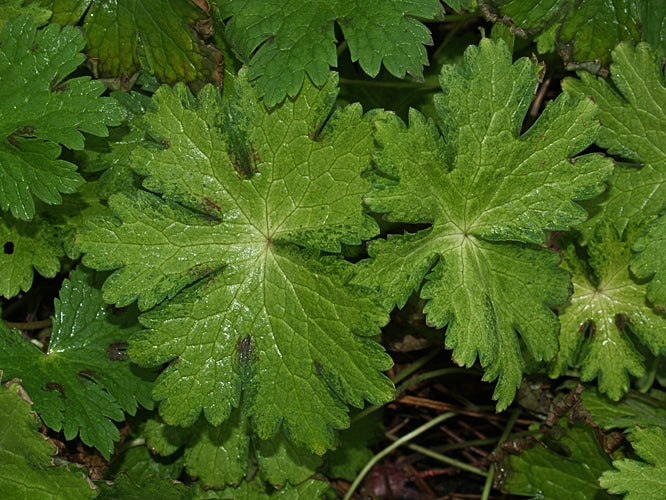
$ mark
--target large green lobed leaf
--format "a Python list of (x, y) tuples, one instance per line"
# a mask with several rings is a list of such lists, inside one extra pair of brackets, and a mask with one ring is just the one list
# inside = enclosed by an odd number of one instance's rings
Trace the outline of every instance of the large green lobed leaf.
[(391, 360), (369, 336), (377, 334), (388, 317), (368, 290), (347, 284), (352, 266), (334, 255), (344, 244), (356, 244), (377, 232), (374, 223), (362, 213), (361, 199), (368, 186), (360, 174), (368, 167), (373, 146), (372, 125), (358, 106), (347, 107), (329, 116), (337, 92), (334, 74), (320, 90), (308, 82), (299, 95), (269, 112), (241, 72), (233, 101), (222, 101), (219, 92), (209, 85), (195, 98), (183, 85), (158, 90), (154, 97), (155, 110), (144, 118), (159, 143), (136, 149), (132, 167), (146, 177), (143, 191), (111, 197), (109, 204), (117, 219), (93, 218), (77, 238), (77, 248), (85, 253), (84, 263), (98, 269), (118, 269), (104, 284), (105, 299), (122, 306), (136, 300), (145, 312), (140, 320), (149, 330), (131, 344), (130, 356), (139, 363), (152, 366), (171, 363), (158, 379), (154, 394), (166, 423), (185, 426), (195, 423), (201, 411), (214, 426), (226, 420), (235, 406), (244, 405), (255, 432), (264, 439), (273, 435), (281, 424), (293, 441), (320, 454), (334, 443), (332, 429), (349, 425), (345, 403), (360, 407), (365, 399), (376, 403), (392, 398), (392, 383), (380, 372), (391, 366)]
[(428, 122), (417, 111), (411, 111), (409, 127), (396, 118), (377, 122), (377, 139), (382, 149), (377, 155), (376, 181), (366, 200), (371, 209), (397, 222), (427, 224), (431, 227), (413, 234), (395, 235), (372, 243), (369, 249), (372, 260), (365, 263), (359, 281), (379, 288), (388, 306), (403, 306), (412, 292), (421, 289), (429, 324), (446, 329), (446, 345), (453, 349), (453, 359), (469, 367), (478, 359), (486, 369), (484, 380), (499, 379), (495, 394), (500, 410), (509, 405), (522, 378), (521, 342), (536, 360), (551, 360), (557, 349), (558, 320), (549, 307), (564, 302), (568, 296), (569, 274), (558, 266), (559, 255), (537, 246), (545, 241), (545, 230), (567, 229), (585, 220), (586, 212), (574, 202), (599, 194), (612, 162), (596, 154), (572, 157), (591, 144), (597, 134), (596, 107), (591, 100), (562, 95), (548, 105), (534, 125), (520, 135), (523, 120), (537, 85), (539, 66), (524, 57), (512, 64), (511, 54), (504, 43), (485, 39), (466, 50), (464, 66), (445, 65), (440, 76), (443, 93), (435, 97), (439, 123)]

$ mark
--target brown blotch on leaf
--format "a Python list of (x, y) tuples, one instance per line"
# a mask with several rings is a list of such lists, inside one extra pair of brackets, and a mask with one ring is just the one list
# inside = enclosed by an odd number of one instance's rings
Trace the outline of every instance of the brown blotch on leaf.
[(128, 344), (124, 341), (117, 341), (109, 345), (106, 350), (108, 358), (112, 361), (125, 361), (128, 357), (126, 351)]
[(50, 392), (55, 390), (59, 392), (61, 398), (65, 399), (65, 391), (63, 387), (59, 383), (51, 381), (52, 382), (48, 382), (45, 386), (44, 389)]
[(254, 342), (251, 336), (248, 335), (243, 338), (238, 340), (236, 345), (236, 349), (239, 356), (239, 364), (244, 365), (251, 361), (254, 348)]
[(28, 125), (23, 127), (19, 128), (7, 136), (7, 140), (13, 147), (19, 148), (19, 144), (17, 140), (18, 137), (30, 138), (34, 138), (35, 127), (31, 125)]

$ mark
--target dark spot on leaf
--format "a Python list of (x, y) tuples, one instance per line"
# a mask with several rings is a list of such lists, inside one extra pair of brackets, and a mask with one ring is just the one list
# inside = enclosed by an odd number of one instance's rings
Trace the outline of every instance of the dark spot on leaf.
[(219, 217), (221, 213), (221, 207), (213, 200), (209, 197), (203, 197), (202, 207), (203, 211), (209, 216), (215, 220), (220, 220)]
[(57, 74), (53, 79), (50, 84), (50, 91), (54, 93), (64, 92), (65, 91), (69, 89), (69, 85), (65, 83), (58, 85), (59, 77)]
[(213, 21), (210, 17), (205, 19), (201, 19), (197, 20), (194, 26), (194, 30), (205, 40), (206, 40), (214, 36), (215, 31), (214, 28)]
[(14, 246), (13, 242), (10, 241), (5, 243), (3, 249), (5, 254), (10, 255), (14, 253)]
[(238, 353), (239, 357), (239, 364), (244, 365), (251, 361), (252, 355), (254, 348), (254, 343), (252, 338), (249, 334), (243, 338), (238, 340), (236, 345), (236, 349)]
[(34, 138), (35, 127), (31, 125), (28, 125), (23, 127), (19, 128), (13, 132), (7, 137), (7, 141), (16, 148), (20, 147), (16, 137)]
[(108, 357), (111, 361), (125, 361), (128, 356), (126, 351), (127, 347), (127, 342), (121, 341), (117, 341), (109, 345), (106, 350)]
[(47, 383), (44, 389), (50, 392), (55, 390), (59, 392), (60, 393), (60, 397), (64, 399), (65, 397), (65, 391), (63, 387), (58, 383), (53, 381), (48, 383)]
[(170, 141), (165, 139), (166, 140), (161, 141), (161, 143), (164, 149), (168, 149), (172, 146), (171, 145)]
[(322, 376), (324, 371), (323, 367), (322, 366), (319, 362), (315, 361), (314, 363), (315, 369), (317, 375)]
[(577, 162), (577, 158), (569, 158), (569, 160), (571, 164), (575, 164)]
[(31, 48), (32, 53), (33, 52), (37, 52), (39, 49), (39, 44), (35, 43)]

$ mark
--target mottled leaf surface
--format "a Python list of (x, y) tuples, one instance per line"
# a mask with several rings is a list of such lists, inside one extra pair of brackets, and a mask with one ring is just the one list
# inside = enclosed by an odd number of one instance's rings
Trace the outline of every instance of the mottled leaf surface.
[(95, 74), (104, 79), (114, 88), (126, 90), (131, 87), (142, 66), (164, 83), (185, 82), (198, 90), (206, 83), (222, 84), (223, 57), (220, 51), (212, 42), (214, 24), (207, 11), (202, 10), (198, 5), (207, 6), (207, 2), (178, 1), (168, 2), (157, 0), (118, 0), (111, 2), (100, 0), (93, 0), (83, 23), (87, 41), (86, 52), (92, 63)]
[(132, 312), (114, 314), (111, 307), (103, 303), (100, 289), (95, 287), (94, 273), (75, 269), (70, 279), (64, 281), (59, 298), (55, 300), (55, 313), (52, 332), (47, 352), (43, 352), (16, 332), (0, 331), (0, 364), (5, 376), (20, 378), (35, 404), (35, 409), (47, 426), (57, 431), (62, 430), (66, 439), (72, 439), (79, 435), (85, 444), (96, 447), (107, 459), (113, 450), (113, 442), (119, 439), (119, 431), (111, 420), (122, 421), (126, 413), (134, 414), (140, 404), (148, 408), (153, 407), (150, 392), (153, 385), (130, 365), (125, 351), (129, 337), (140, 329)]
[(285, 95), (294, 96), (300, 89), (307, 77), (319, 87), (326, 82), (330, 68), (337, 65), (335, 24), (338, 24), (348, 44), (352, 61), (356, 61), (369, 76), (377, 76), (382, 64), (393, 76), (404, 77), (407, 72), (421, 78), (423, 66), (429, 62), (423, 45), (432, 43), (430, 30), (415, 18), (432, 19), (443, 16), (443, 8), (438, 0), (371, 0), (360, 3), (352, 0), (314, 0), (298, 1), (232, 0), (218, 2), (223, 17), (231, 17), (227, 24), (226, 35), (232, 45), (248, 66), (248, 78), (257, 81), (257, 90), (269, 107), (283, 100)]
[(641, 2), (633, 0), (539, 0), (532, 2), (525, 2), (521, 0), (484, 0), (479, 2), (484, 12), (491, 20), (508, 23), (521, 34), (534, 36), (540, 53), (558, 51), (565, 61), (574, 67), (581, 67), (596, 73), (601, 65), (606, 66), (610, 61), (610, 52), (619, 41), (638, 42), (641, 38)]
[(396, 118), (376, 122), (376, 136), (382, 150), (376, 155), (376, 181), (365, 200), (373, 211), (385, 214), (390, 221), (430, 225), (421, 232), (390, 236), (369, 245), (371, 261), (365, 262), (359, 281), (377, 287), (389, 306), (403, 306), (412, 292), (421, 289), (428, 321), (438, 327), (447, 326), (446, 342), (458, 364), (472, 366), (478, 358), (486, 370), (484, 380), (498, 380), (495, 397), (501, 410), (511, 402), (522, 377), (521, 341), (537, 361), (555, 356), (559, 323), (549, 307), (565, 301), (568, 295), (568, 273), (558, 267), (559, 255), (537, 246), (545, 240), (544, 230), (565, 229), (584, 221), (587, 213), (575, 202), (598, 194), (611, 168), (611, 162), (598, 155), (573, 156), (593, 142), (597, 132), (596, 107), (590, 99), (559, 95), (526, 133), (519, 133), (537, 83), (538, 66), (524, 57), (513, 63), (506, 44), (485, 39), (466, 50), (464, 66), (443, 66), (440, 79), (443, 93), (435, 97), (438, 119), (435, 125), (413, 110), (408, 127)]
[(132, 167), (146, 177), (142, 191), (110, 197), (109, 204), (117, 218), (93, 219), (76, 239), (87, 266), (99, 269), (119, 269), (104, 283), (105, 300), (123, 306), (137, 299), (147, 331), (130, 346), (133, 360), (151, 366), (171, 362), (158, 380), (153, 396), (161, 401), (160, 412), (169, 425), (192, 425), (202, 410), (210, 423), (219, 426), (244, 397), (254, 432), (266, 440), (282, 425), (291, 439), (320, 453), (333, 444), (333, 429), (349, 425), (345, 403), (360, 407), (365, 399), (374, 402), (390, 400), (393, 386), (381, 372), (391, 365), (390, 359), (370, 337), (388, 320), (370, 291), (348, 284), (352, 266), (335, 256), (343, 244), (356, 244), (377, 232), (374, 223), (362, 213), (362, 198), (368, 182), (360, 175), (369, 165), (373, 142), (371, 121), (354, 105), (329, 115), (337, 92), (334, 75), (320, 90), (309, 82), (297, 97), (268, 112), (243, 73), (238, 78), (236, 98), (223, 102), (216, 88), (205, 87), (197, 99), (182, 85), (161, 88), (154, 96), (155, 110), (144, 117), (158, 143), (135, 150)]
[(87, 77), (66, 78), (83, 62), (84, 56), (80, 52), (85, 43), (79, 29), (51, 24), (38, 31), (30, 17), (20, 17), (6, 24), (0, 32), (0, 209), (11, 211), (13, 216), (23, 219), (31, 219), (36, 211), (33, 196), (50, 205), (62, 203), (61, 193), (72, 193), (85, 182), (76, 171), (76, 165), (59, 158), (62, 146), (79, 151), (85, 146), (83, 132), (100, 136), (108, 135), (107, 125), (119, 125), (123, 113), (113, 99), (100, 97), (105, 88), (102, 84)]

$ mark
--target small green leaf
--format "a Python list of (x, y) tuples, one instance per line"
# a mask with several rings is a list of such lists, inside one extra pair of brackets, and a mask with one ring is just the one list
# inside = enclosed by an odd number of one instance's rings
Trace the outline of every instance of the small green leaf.
[(656, 500), (663, 498), (663, 494), (666, 489), (666, 429), (657, 426), (645, 428), (635, 427), (629, 433), (629, 438), (635, 452), (643, 461), (636, 460), (628, 458), (614, 461), (613, 466), (616, 470), (606, 471), (601, 475), (600, 485), (611, 493), (624, 494), (624, 500)]
[(9, 298), (16, 296), (21, 291), (26, 291), (31, 288), (33, 280), (33, 268), (42, 275), (49, 278), (54, 277), (60, 269), (60, 258), (64, 253), (53, 227), (42, 216), (37, 216), (30, 222), (18, 220), (6, 213), (1, 213), (0, 218), (0, 267), (4, 270), (0, 275), (0, 295)]
[(59, 298), (55, 300), (55, 314), (52, 334), (46, 354), (16, 332), (10, 332), (3, 327), (0, 331), (0, 364), (7, 377), (20, 377), (35, 403), (35, 409), (47, 426), (57, 431), (63, 430), (66, 439), (74, 439), (79, 433), (83, 442), (98, 449), (107, 459), (113, 450), (113, 442), (119, 438), (118, 430), (111, 420), (122, 421), (125, 412), (134, 414), (140, 404), (148, 408), (152, 407), (150, 392), (152, 385), (129, 364), (125, 351), (129, 337), (140, 329), (136, 321), (136, 315), (130, 311), (118, 314), (102, 301), (100, 289), (94, 287), (95, 279), (92, 273), (77, 269), (72, 274), (71, 279), (64, 281)]
[(613, 498), (600, 488), (597, 481), (600, 475), (611, 467), (611, 461), (601, 446), (594, 428), (581, 422), (568, 424), (565, 419), (560, 419), (555, 427), (542, 436), (529, 442), (528, 447), (517, 454), (505, 453), (499, 465), (504, 475), (501, 479), (502, 492), (545, 499), (600, 500)]
[(522, 378), (521, 342), (537, 361), (555, 356), (559, 324), (550, 307), (567, 300), (569, 279), (566, 271), (558, 267), (559, 255), (535, 245), (545, 242), (545, 230), (567, 229), (583, 221), (587, 214), (575, 201), (598, 195), (612, 163), (598, 155), (573, 156), (591, 144), (598, 130), (595, 104), (588, 99), (561, 95), (549, 105), (533, 126), (521, 135), (520, 131), (538, 81), (538, 65), (523, 57), (514, 63), (505, 42), (486, 39), (466, 50), (464, 66), (445, 65), (440, 76), (443, 93), (434, 97), (439, 119), (436, 125), (412, 110), (408, 127), (397, 118), (376, 121), (376, 137), (382, 149), (376, 155), (376, 181), (365, 200), (373, 211), (385, 214), (390, 221), (431, 226), (414, 234), (394, 235), (370, 244), (369, 253), (373, 260), (364, 262), (357, 281), (379, 289), (388, 307), (403, 305), (412, 292), (421, 288), (421, 296), (428, 300), (425, 309), (429, 323), (446, 330), (446, 344), (459, 364), (472, 366), (478, 358), (486, 370), (484, 380), (499, 380), (494, 396), (500, 409), (507, 408)]
[(594, 239), (589, 240), (586, 247), (590, 262), (581, 259), (575, 246), (571, 241), (562, 247), (564, 266), (573, 273), (573, 294), (566, 306), (561, 309), (559, 317), (561, 322), (560, 349), (556, 363), (551, 368), (551, 376), (560, 376), (569, 365), (581, 365), (581, 380), (588, 381), (598, 377), (598, 389), (616, 401), (629, 389), (630, 382), (629, 375), (640, 377), (645, 373), (645, 362), (631, 339), (637, 338), (655, 354), (666, 353), (666, 318), (655, 311), (645, 300), (647, 285), (637, 283), (630, 274), (628, 266), (631, 255), (631, 246), (637, 231), (634, 227), (625, 230), (625, 238), (619, 238), (615, 229), (602, 225), (597, 227)]
[(61, 28), (52, 24), (38, 31), (33, 21), (26, 16), (7, 23), (0, 33), (0, 178), (0, 209), (9, 210), (16, 218), (31, 219), (35, 212), (33, 195), (48, 204), (58, 204), (62, 201), (60, 193), (72, 193), (84, 183), (83, 179), (77, 172), (74, 164), (58, 159), (62, 146), (77, 150), (84, 148), (83, 132), (100, 136), (108, 135), (107, 125), (119, 125), (123, 112), (113, 99), (100, 97), (105, 88), (102, 84), (87, 77), (65, 78), (83, 62), (84, 56), (80, 52), (85, 43), (79, 29), (72, 27)]
[[(0, 385), (0, 419), (3, 423), (3, 430), (0, 437), (0, 490), (4, 498), (34, 498), (58, 500), (65, 498), (87, 499), (96, 497), (96, 493), (82, 471), (73, 466), (53, 467), (52, 458), (57, 449), (39, 431), (38, 419), (32, 411), (29, 397), (18, 383), (9, 382), (9, 388)], [(0, 325), (0, 330), (5, 330), (4, 325)]]
[(323, 86), (327, 79), (330, 67), (337, 65), (335, 23), (339, 25), (348, 43), (352, 61), (358, 61), (362, 69), (371, 76), (377, 76), (382, 63), (392, 75), (402, 78), (407, 73), (422, 78), (422, 67), (427, 64), (427, 55), (423, 45), (432, 43), (430, 30), (417, 19), (433, 19), (443, 17), (443, 8), (438, 0), (423, 0), (419, 2), (408, 0), (367, 0), (361, 3), (348, 0), (267, 1), (263, 0), (218, 1), (222, 16), (231, 18), (227, 24), (226, 35), (232, 45), (248, 65), (248, 78), (257, 81), (258, 93), (269, 107), (283, 100), (286, 95), (293, 97), (299, 92), (307, 76), (317, 86)]

